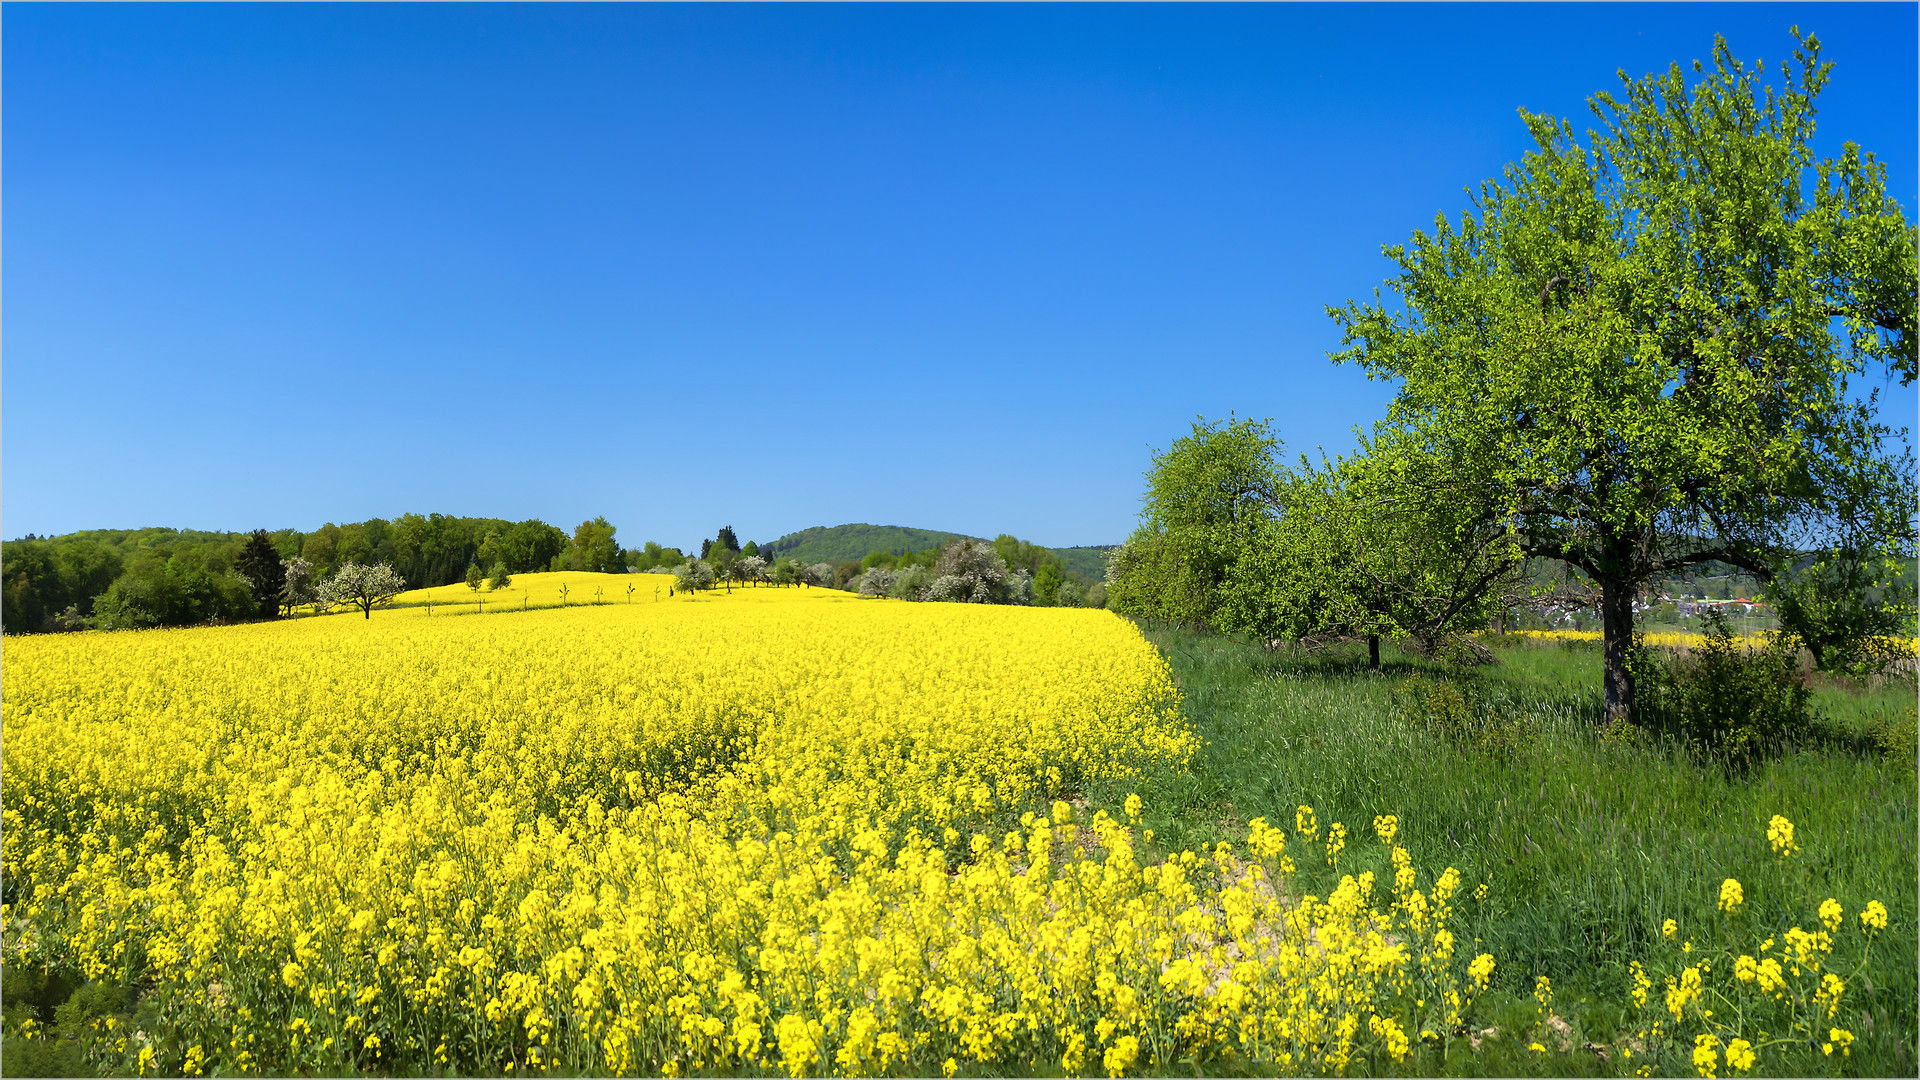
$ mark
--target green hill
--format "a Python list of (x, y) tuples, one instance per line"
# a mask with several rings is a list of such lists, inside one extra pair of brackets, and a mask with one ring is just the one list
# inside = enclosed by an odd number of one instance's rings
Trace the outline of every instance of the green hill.
[(1107, 553), (1117, 545), (1088, 545), (1050, 549), (1061, 561), (1066, 568), (1089, 582), (1101, 582), (1105, 580)]
[(762, 547), (762, 552), (770, 558), (791, 557), (803, 563), (856, 561), (875, 551), (903, 554), (943, 545), (964, 535), (952, 533), (897, 526), (877, 526), (862, 522), (831, 527), (814, 527), (788, 534)]
[[(788, 534), (762, 547), (762, 552), (770, 558), (791, 557), (804, 563), (856, 561), (875, 551), (899, 555), (943, 545), (965, 535), (917, 528), (856, 523), (830, 527), (815, 527)], [(1067, 569), (1089, 582), (1103, 581), (1105, 576), (1105, 553), (1112, 548), (1106, 544), (1049, 549)]]

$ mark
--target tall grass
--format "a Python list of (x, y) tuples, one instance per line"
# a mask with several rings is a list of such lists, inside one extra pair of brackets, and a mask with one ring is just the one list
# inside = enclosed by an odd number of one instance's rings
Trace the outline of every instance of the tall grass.
[[(1445, 677), (1433, 664), (1388, 652), (1383, 673), (1367, 671), (1363, 653), (1306, 657), (1266, 651), (1238, 640), (1166, 627), (1147, 628), (1169, 659), (1205, 748), (1188, 773), (1162, 778), (1149, 794), (1148, 822), (1169, 849), (1238, 839), (1252, 816), (1287, 822), (1302, 803), (1364, 838), (1375, 815), (1397, 815), (1405, 844), (1427, 861), (1456, 865), (1469, 883), (1490, 885), (1474, 931), (1502, 963), (1495, 977), (1518, 1000), (1545, 974), (1559, 990), (1556, 1007), (1584, 1041), (1616, 1041), (1626, 1001), (1626, 964), (1649, 950), (1669, 916), (1686, 928), (1711, 924), (1720, 882), (1731, 876), (1746, 884), (1750, 917), (1767, 924), (1812, 926), (1819, 901), (1836, 896), (1851, 915), (1874, 898), (1893, 913), (1882, 955), (1897, 958), (1842, 1008), (1862, 1034), (1851, 1064), (1865, 1074), (1911, 1075), (1915, 1066), (1916, 776), (1912, 752), (1888, 754), (1868, 735), (1912, 712), (1914, 684), (1895, 681), (1868, 688), (1827, 682), (1816, 688), (1815, 704), (1832, 736), (1739, 770), (1670, 744), (1602, 738), (1598, 649), (1587, 643), (1507, 643), (1496, 649), (1499, 662), (1470, 676), (1485, 706), (1520, 734), (1496, 747), (1446, 737), (1398, 710), (1395, 690), (1410, 677)], [(1764, 829), (1774, 813), (1798, 825), (1803, 863), (1786, 866), (1769, 850)], [(1357, 841), (1338, 871), (1319, 866), (1321, 890), (1341, 873), (1387, 866), (1379, 846)], [(1554, 1071), (1610, 1068), (1577, 1051)], [(1492, 1059), (1447, 1070), (1519, 1066)], [(1804, 1071), (1828, 1071), (1811, 1047)], [(1796, 1070), (1793, 1062), (1775, 1059), (1765, 1071)]]

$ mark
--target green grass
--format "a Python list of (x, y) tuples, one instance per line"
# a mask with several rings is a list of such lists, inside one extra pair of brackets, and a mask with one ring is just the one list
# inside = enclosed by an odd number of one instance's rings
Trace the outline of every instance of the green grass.
[[(1394, 692), (1408, 676), (1444, 676), (1435, 665), (1387, 651), (1383, 673), (1366, 671), (1364, 650), (1311, 657), (1269, 652), (1236, 639), (1164, 627), (1146, 628), (1168, 658), (1205, 748), (1187, 773), (1158, 777), (1142, 791), (1157, 842), (1170, 850), (1244, 839), (1246, 822), (1257, 815), (1290, 827), (1297, 805), (1312, 805), (1322, 823), (1345, 822), (1350, 853), (1338, 872), (1392, 871), (1369, 826), (1375, 815), (1394, 814), (1417, 864), (1432, 871), (1455, 865), (1469, 884), (1489, 883), (1488, 901), (1461, 905), (1468, 928), (1499, 961), (1495, 993), (1483, 999), (1476, 1024), (1494, 1025), (1502, 1009), (1531, 1014), (1533, 977), (1548, 975), (1579, 1042), (1613, 1043), (1627, 1012), (1626, 964), (1656, 948), (1663, 918), (1676, 918), (1686, 934), (1711, 934), (1720, 882), (1731, 876), (1746, 885), (1747, 918), (1778, 927), (1813, 926), (1821, 899), (1838, 897), (1851, 920), (1868, 899), (1880, 899), (1892, 913), (1871, 987), (1851, 988), (1841, 1016), (1861, 1035), (1848, 1066), (1868, 1075), (1912, 1075), (1915, 1058), (1916, 778), (1913, 752), (1888, 754), (1871, 736), (1913, 712), (1915, 686), (1898, 680), (1867, 688), (1821, 680), (1814, 695), (1824, 737), (1741, 771), (1650, 740), (1620, 745), (1601, 741), (1598, 649), (1590, 643), (1499, 643), (1496, 664), (1468, 675), (1490, 708), (1521, 734), (1505, 750), (1455, 742), (1400, 714)], [(1589, 1051), (1541, 1055), (1485, 1043), (1482, 1053), (1420, 1059), (1416, 1071), (1463, 1073), (1616, 1071)], [(1775, 813), (1796, 823), (1801, 854), (1785, 865), (1771, 853), (1764, 830)], [(1816, 1050), (1769, 1058), (1763, 1072), (1831, 1072)], [(1338, 873), (1302, 858), (1302, 889), (1324, 893)]]

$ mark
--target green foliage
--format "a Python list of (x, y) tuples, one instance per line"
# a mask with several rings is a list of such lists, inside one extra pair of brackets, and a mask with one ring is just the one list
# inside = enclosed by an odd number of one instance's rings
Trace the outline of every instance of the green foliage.
[(485, 576), (477, 561), (469, 564), (464, 580), (470, 591), (477, 592), (485, 580)]
[(568, 538), (562, 530), (537, 519), (530, 519), (510, 526), (501, 537), (499, 554), (511, 572), (536, 572), (549, 567), (553, 559), (559, 557), (568, 544)]
[[(1854, 394), (1849, 379), (1884, 372), (1915, 378), (1915, 233), (1887, 191), (1885, 169), (1850, 143), (1837, 159), (1816, 160), (1811, 147), (1816, 99), (1830, 75), (1815, 38), (1807, 37), (1772, 89), (1716, 40), (1712, 67), (1625, 80), (1623, 97), (1599, 94), (1590, 102), (1600, 128), (1581, 146), (1570, 124), (1522, 112), (1537, 149), (1481, 189), (1472, 212), (1387, 250), (1399, 273), (1388, 284), (1401, 301), (1331, 308), (1348, 346), (1338, 357), (1400, 386), (1375, 453), (1425, 500), (1512, 527), (1525, 554), (1568, 560), (1602, 590), (1607, 708), (1631, 716), (1631, 599), (1646, 582), (1689, 565), (1720, 559), (1769, 580), (1795, 558), (1793, 547), (1867, 523), (1848, 543), (1881, 554), (1911, 554), (1914, 471), (1886, 454), (1896, 435), (1877, 416), (1877, 393)], [(1862, 518), (1861, 510), (1878, 506), (1898, 512)]]
[(95, 1035), (93, 1024), (102, 1018), (126, 1012), (132, 995), (126, 987), (82, 980), (70, 973), (8, 964), (0, 988), (0, 1000), (4, 1000), (4, 1020), (0, 1022), (0, 1038), (4, 1038), (4, 1069), (8, 1076), (97, 1076), (97, 1069), (85, 1054)]
[(1104, 581), (1109, 553), (1118, 545), (1083, 545), (1070, 547), (1049, 549), (1070, 575), (1089, 585)]
[(690, 559), (674, 569), (677, 589), (682, 592), (710, 589), (714, 586), (717, 574), (714, 567), (704, 560)]
[(131, 629), (161, 626), (183, 626), (251, 619), (257, 615), (258, 605), (246, 581), (229, 572), (215, 573), (199, 567), (147, 560), (117, 579), (95, 603), (94, 623), (101, 629)]
[(664, 547), (655, 541), (648, 541), (641, 549), (627, 552), (627, 564), (634, 572), (646, 572), (659, 567), (671, 568), (685, 562), (686, 556), (678, 548)]
[(1889, 718), (1876, 725), (1872, 733), (1873, 741), (1883, 754), (1890, 759), (1903, 762), (1912, 767), (1920, 757), (1920, 716), (1916, 712), (1915, 702), (1909, 701), (1907, 710), (1903, 716)]
[(1405, 722), (1438, 735), (1456, 748), (1511, 759), (1536, 736), (1538, 725), (1526, 712), (1503, 708), (1488, 700), (1479, 684), (1462, 679), (1416, 675), (1407, 676), (1394, 691), (1395, 712)]
[(1272, 459), (1279, 442), (1266, 422), (1249, 419), (1211, 422), (1196, 418), (1191, 434), (1152, 457), (1140, 528), (1114, 556), (1108, 568), (1109, 603), (1116, 611), (1198, 625), (1212, 622), (1225, 599), (1228, 581), (1275, 506), (1281, 479)]
[(1210, 602), (1215, 597), (1200, 569), (1182, 557), (1174, 545), (1165, 537), (1142, 530), (1112, 552), (1107, 573), (1108, 606), (1116, 612), (1190, 626), (1204, 625), (1211, 613)]
[[(1324, 896), (1345, 873), (1393, 877), (1384, 847), (1364, 838), (1374, 815), (1397, 814), (1404, 846), (1459, 868), (1464, 881), (1458, 910), (1480, 948), (1498, 957), (1494, 986), (1468, 1019), (1476, 1033), (1497, 1025), (1503, 1034), (1476, 1053), (1424, 1058), (1404, 1068), (1410, 1075), (1632, 1072), (1616, 1050), (1631, 1033), (1626, 963), (1661, 948), (1660, 922), (1675, 917), (1690, 934), (1724, 920), (1714, 908), (1721, 882), (1733, 876), (1747, 885), (1747, 920), (1758, 926), (1809, 926), (1809, 905), (1838, 896), (1851, 919), (1866, 899), (1881, 899), (1893, 914), (1882, 955), (1907, 957), (1873, 972), (1869, 983), (1850, 982), (1835, 1024), (1861, 1033), (1848, 1066), (1861, 1075), (1910, 1075), (1916, 1070), (1915, 967), (1917, 780), (1911, 758), (1890, 760), (1875, 748), (1830, 741), (1735, 772), (1656, 739), (1611, 748), (1600, 743), (1601, 684), (1595, 644), (1496, 643), (1499, 664), (1477, 669), (1471, 691), (1488, 711), (1528, 722), (1532, 733), (1502, 754), (1443, 737), (1396, 709), (1395, 689), (1404, 677), (1466, 682), (1437, 664), (1388, 646), (1385, 679), (1366, 672), (1363, 650), (1267, 651), (1233, 638), (1157, 624), (1146, 629), (1164, 650), (1203, 748), (1186, 774), (1149, 777), (1093, 799), (1140, 791), (1160, 851), (1243, 843), (1249, 818), (1291, 822), (1297, 805), (1312, 805), (1323, 824), (1340, 820), (1351, 830), (1347, 858), (1337, 870), (1301, 858), (1300, 890)], [(1907, 712), (1914, 698), (1912, 682), (1823, 682), (1815, 688), (1813, 707), (1862, 731)], [(1538, 975), (1552, 978), (1557, 1012), (1578, 1034), (1569, 1055), (1544, 1031), (1545, 1056), (1525, 1051), (1539, 1018), (1529, 993)], [(1763, 835), (1773, 813), (1794, 820), (1814, 887), (1787, 882)], [(1818, 1075), (1835, 1069), (1816, 1047), (1783, 1051), (1762, 1066), (1771, 1075)], [(1609, 1050), (1608, 1062), (1583, 1049), (1587, 1039)]]
[(1522, 560), (1500, 524), (1478, 519), (1452, 501), (1423, 499), (1420, 485), (1407, 483), (1404, 472), (1386, 467), (1389, 455), (1371, 453), (1315, 466), (1303, 458), (1297, 470), (1279, 470), (1275, 487), (1276, 512), (1260, 522), (1224, 587), (1218, 626), (1251, 632), (1267, 640), (1318, 637), (1412, 638), (1428, 654), (1457, 654), (1463, 650), (1462, 634), (1484, 628), (1522, 580)]
[(760, 553), (766, 557), (790, 556), (802, 564), (857, 561), (876, 551), (899, 555), (936, 549), (960, 536), (951, 533), (896, 526), (878, 526), (862, 523), (855, 523), (831, 527), (814, 527), (785, 535), (763, 547)]
[(255, 602), (257, 617), (270, 618), (278, 614), (281, 594), (285, 586), (286, 574), (282, 558), (269, 533), (264, 528), (253, 532), (243, 544), (235, 560), (235, 569), (246, 582)]
[(511, 584), (512, 578), (504, 562), (494, 562), (489, 581), (489, 590), (497, 590), (505, 588)]
[(8, 632), (56, 630), (58, 617), (71, 606), (81, 618), (93, 615), (95, 598), (123, 573), (122, 555), (112, 547), (88, 538), (67, 542), (35, 539), (9, 542), (0, 547), (0, 609)]
[(1790, 639), (1776, 636), (1762, 649), (1750, 652), (1736, 639), (1724, 615), (1716, 610), (1706, 616), (1703, 642), (1686, 655), (1669, 654), (1665, 662), (1645, 654), (1635, 670), (1641, 681), (1641, 724), (1651, 730), (1683, 738), (1699, 750), (1745, 761), (1768, 751), (1776, 752), (1806, 737), (1812, 722), (1812, 693), (1798, 667), (1798, 651)]
[(570, 568), (577, 571), (608, 573), (625, 572), (626, 566), (621, 550), (615, 539), (615, 528), (602, 516), (580, 523), (574, 532), (567, 556)]
[[(1894, 558), (1871, 543), (1835, 545), (1779, 572), (1766, 591), (1785, 633), (1799, 646), (1808, 650), (1817, 669), (1843, 672), (1857, 676), (1881, 673), (1913, 662), (1911, 640), (1915, 634), (1916, 596), (1910, 560)], [(1881, 509), (1888, 513), (1909, 513), (1908, 507), (1888, 506)]]

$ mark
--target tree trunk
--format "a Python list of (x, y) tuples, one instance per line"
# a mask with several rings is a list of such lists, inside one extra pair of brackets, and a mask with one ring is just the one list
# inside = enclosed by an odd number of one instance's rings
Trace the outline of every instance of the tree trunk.
[(1370, 669), (1376, 671), (1380, 670), (1381, 666), (1380, 653), (1380, 637), (1376, 634), (1368, 637)]
[(1635, 590), (1624, 582), (1602, 581), (1603, 652), (1605, 717), (1610, 722), (1633, 720), (1634, 687), (1629, 667), (1633, 630), (1633, 601)]

